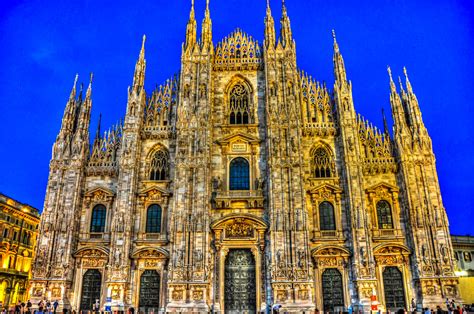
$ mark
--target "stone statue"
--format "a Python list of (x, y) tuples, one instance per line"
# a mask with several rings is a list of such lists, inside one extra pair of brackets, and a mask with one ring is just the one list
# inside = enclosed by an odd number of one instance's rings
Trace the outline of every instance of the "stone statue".
[(115, 250), (114, 258), (115, 266), (119, 266), (120, 264), (121, 256), (121, 252), (120, 248), (117, 247)]
[(222, 189), (221, 188), (222, 182), (219, 176), (215, 177), (213, 177), (212, 181), (212, 185), (213, 189), (217, 191)]

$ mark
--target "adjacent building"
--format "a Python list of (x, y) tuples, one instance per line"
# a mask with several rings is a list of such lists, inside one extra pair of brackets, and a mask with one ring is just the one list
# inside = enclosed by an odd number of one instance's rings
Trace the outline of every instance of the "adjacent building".
[(474, 237), (469, 235), (465, 236), (455, 236), (451, 236), (454, 253), (454, 256), (456, 260), (456, 268), (455, 272), (458, 277), (459, 275), (459, 288), (462, 299), (465, 304), (474, 304)]
[(32, 266), (38, 233), (38, 227), (40, 220), (40, 215), (38, 210), (29, 205), (23, 204), (5, 195), (0, 193), (0, 297), (0, 301), (4, 307), (9, 307), (14, 305), (19, 301), (26, 301), (28, 298), (28, 291), (29, 281), (31, 277), (31, 266)]
[(66, 105), (60, 131), (54, 144), (31, 292), (35, 299), (58, 299), (62, 307), (89, 311), (95, 303), (115, 309), (133, 308), (146, 311), (251, 313), (279, 303), (286, 312), (335, 311), (355, 307), (368, 309), (374, 299), (378, 301), (382, 310), (408, 308), (413, 297), (420, 306), (434, 308), (448, 298), (459, 299), (458, 281), (446, 214), (440, 191), (431, 139), (423, 121), (418, 101), (407, 74), (397, 88), (390, 72), (387, 81), (387, 103), (391, 105), (394, 124), (391, 133), (386, 122), (381, 130), (357, 114), (341, 50), (334, 34), (334, 83), (326, 85), (299, 68), (289, 15), (283, 1), (280, 33), (277, 37), (271, 10), (267, 3), (263, 45), (239, 28), (215, 44), (208, 0), (200, 37), (192, 5), (183, 45), (179, 73), (152, 91), (145, 91), (145, 36), (137, 62), (123, 120), (102, 134), (100, 126), (91, 142), (89, 126), (92, 107), (92, 79), (84, 93), (76, 90), (77, 77)]

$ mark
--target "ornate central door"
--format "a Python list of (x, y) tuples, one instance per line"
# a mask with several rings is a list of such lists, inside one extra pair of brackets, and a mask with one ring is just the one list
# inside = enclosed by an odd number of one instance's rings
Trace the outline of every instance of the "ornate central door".
[(322, 284), (323, 300), (324, 312), (335, 312), (341, 310), (341, 307), (344, 307), (343, 287), (342, 276), (338, 270), (334, 268), (330, 268), (325, 270), (322, 274)]
[(386, 267), (383, 272), (383, 277), (384, 289), (386, 308), (395, 311), (402, 308), (402, 309), (406, 307), (405, 300), (404, 284), (403, 281), (402, 272), (396, 267)]
[(225, 264), (225, 289), (224, 293), (225, 313), (256, 313), (256, 285), (255, 262), (252, 252), (248, 249), (231, 249), (227, 256)]
[(82, 293), (80, 305), (80, 310), (92, 310), (95, 303), (100, 301), (101, 277), (101, 273), (96, 269), (88, 269), (83, 276), (82, 289)]
[(158, 312), (159, 308), (160, 286), (160, 276), (156, 270), (145, 270), (140, 278), (139, 303), (139, 307), (140, 311), (145, 313), (152, 312)]

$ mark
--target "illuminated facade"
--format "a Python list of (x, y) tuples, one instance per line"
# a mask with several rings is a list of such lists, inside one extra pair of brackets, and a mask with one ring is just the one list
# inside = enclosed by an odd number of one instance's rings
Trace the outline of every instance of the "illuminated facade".
[(465, 304), (474, 304), (474, 236), (455, 236), (453, 235), (451, 236), (455, 259), (456, 259), (455, 273), (459, 276), (459, 287), (460, 293), (462, 300)]
[(215, 46), (212, 39), (212, 25), (208, 3), (199, 40), (193, 6), (187, 26), (179, 75), (149, 93), (145, 91), (145, 37), (138, 59), (123, 121), (103, 134), (98, 129), (90, 149), (89, 132), (92, 86), (77, 97), (75, 82), (65, 110), (61, 128), (54, 145), (32, 290), (34, 297), (60, 298), (62, 306), (75, 309), (90, 309), (97, 299), (101, 307), (154, 309), (164, 311), (224, 311), (230, 313), (252, 312), (279, 303), (285, 311), (299, 312), (317, 309), (328, 311), (362, 305), (367, 307), (375, 294), (382, 309), (407, 307), (413, 297), (426, 307), (442, 304), (445, 297), (458, 298), (458, 290), (447, 218), (441, 199), (431, 142), (409, 79), (397, 90), (390, 74), (389, 94), (394, 122), (392, 139), (386, 126), (382, 132), (356, 113), (342, 55), (334, 34), (334, 84), (331, 90), (298, 68), (290, 21), (284, 3), (280, 35), (276, 34), (269, 4), (266, 11), (264, 43), (260, 44), (241, 30), (236, 30)]
[(31, 267), (35, 250), (38, 231), (38, 227), (40, 220), (40, 215), (37, 209), (25, 204), (23, 204), (0, 193), (0, 205), (1, 209), (0, 214), (0, 302), (6, 307), (14, 306), (19, 301), (27, 301), (28, 295), (28, 286), (31, 275)]

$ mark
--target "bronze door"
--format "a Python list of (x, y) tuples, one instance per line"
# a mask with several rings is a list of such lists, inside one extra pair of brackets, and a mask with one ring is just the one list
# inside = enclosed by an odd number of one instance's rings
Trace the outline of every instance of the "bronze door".
[(160, 285), (160, 276), (156, 270), (145, 270), (140, 278), (139, 303), (140, 312), (148, 313), (149, 312), (153, 312), (157, 313), (159, 309)]
[(93, 310), (93, 306), (96, 302), (100, 303), (101, 278), (101, 273), (96, 269), (88, 269), (83, 276), (82, 289), (82, 293), (80, 305), (80, 310)]
[(256, 285), (255, 262), (252, 252), (248, 249), (231, 249), (227, 256), (225, 264), (225, 289), (224, 293), (225, 313), (256, 313)]
[(405, 296), (403, 279), (402, 272), (396, 267), (386, 267), (383, 272), (383, 278), (385, 298), (386, 308), (394, 311), (405, 308)]
[(333, 268), (327, 268), (322, 274), (322, 282), (323, 302), (324, 312), (335, 312), (341, 310), (344, 306), (343, 286), (342, 277), (341, 273), (337, 269)]

